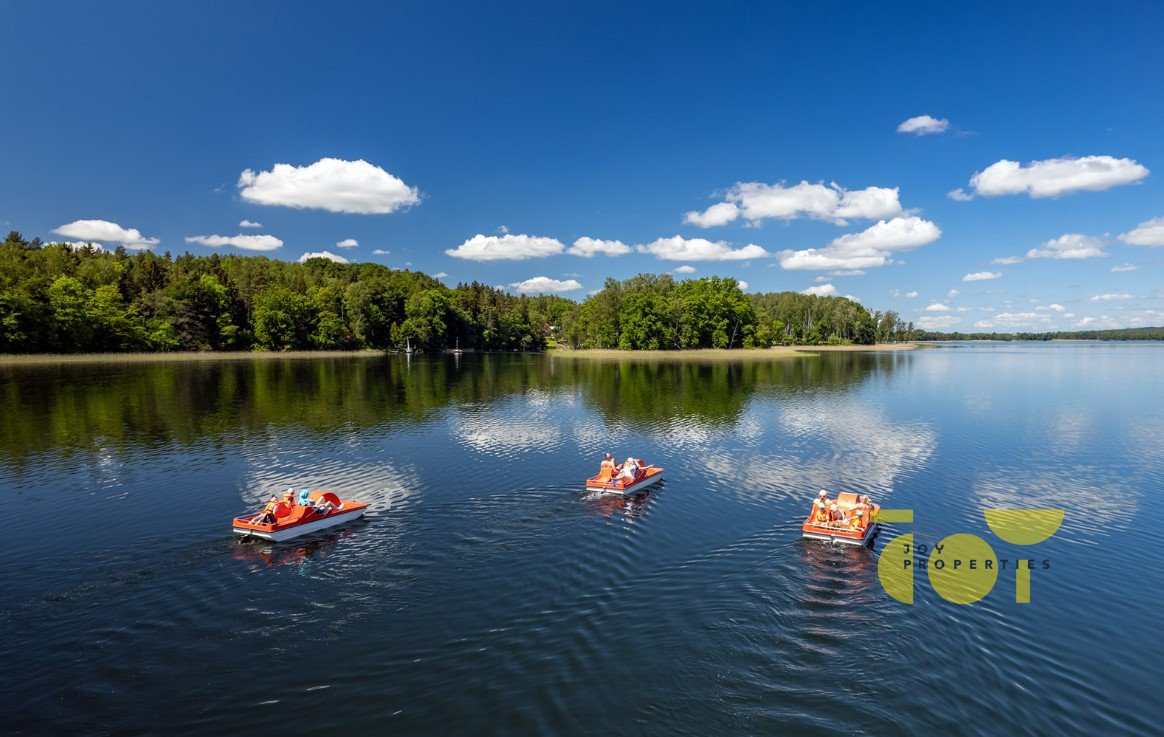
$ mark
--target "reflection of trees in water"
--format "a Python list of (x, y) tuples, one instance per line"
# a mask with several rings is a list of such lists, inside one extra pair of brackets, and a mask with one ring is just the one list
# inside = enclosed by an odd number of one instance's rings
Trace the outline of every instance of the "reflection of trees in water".
[(893, 354), (833, 353), (820, 356), (774, 360), (715, 361), (703, 363), (692, 361), (635, 361), (601, 362), (581, 360), (556, 362), (575, 372), (586, 399), (600, 411), (608, 423), (621, 422), (653, 425), (676, 418), (686, 418), (717, 425), (731, 425), (737, 423), (749, 399), (756, 392), (792, 393), (803, 390), (847, 391), (875, 373), (891, 371), (902, 363)]
[(391, 423), (416, 423), (450, 403), (481, 404), (502, 396), (580, 386), (587, 401), (609, 419), (640, 424), (681, 417), (722, 424), (736, 423), (751, 394), (758, 389), (842, 388), (854, 385), (872, 372), (895, 367), (895, 356), (852, 354), (775, 361), (642, 363), (628, 361), (613, 363), (513, 354), (479, 354), (461, 357), (459, 369), (451, 358), (406, 360), (402, 357), (275, 359), (141, 363), (128, 362), (0, 367), (0, 458), (17, 468), (41, 451), (158, 446), (228, 438), (230, 434), (291, 426), (325, 434)]

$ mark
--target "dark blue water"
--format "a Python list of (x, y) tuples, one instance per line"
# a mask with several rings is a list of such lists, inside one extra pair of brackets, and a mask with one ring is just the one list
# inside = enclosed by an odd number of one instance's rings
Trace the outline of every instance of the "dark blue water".
[[(0, 367), (0, 496), (7, 516), (0, 569), (0, 731), (13, 734), (358, 734), (723, 733), (968, 735), (1157, 734), (1162, 575), (1161, 484), (1164, 480), (1164, 345), (1126, 344), (964, 344), (928, 350), (713, 364), (605, 363), (536, 356), (474, 355), (436, 359), (364, 358)], [(890, 599), (877, 580), (877, 559), (892, 538), (908, 532), (931, 544), (956, 531), (981, 535), (1001, 557), (1050, 561), (1032, 574), (1031, 604), (1016, 604), (1014, 575), (1001, 575), (990, 595), (971, 606), (947, 603), (918, 575), (912, 606)], [(275, 545), (232, 540), (228, 520), (287, 486), (329, 488), (373, 504), (366, 522), (301, 542)], [(801, 542), (799, 524), (819, 488), (869, 493), (885, 507), (915, 510), (913, 524), (889, 524), (870, 550)], [(665, 486), (629, 502), (587, 496), (581, 486), (607, 449), (666, 466)], [(982, 517), (987, 508), (1063, 508), (1066, 521), (1052, 539), (1023, 550), (993, 536)]]

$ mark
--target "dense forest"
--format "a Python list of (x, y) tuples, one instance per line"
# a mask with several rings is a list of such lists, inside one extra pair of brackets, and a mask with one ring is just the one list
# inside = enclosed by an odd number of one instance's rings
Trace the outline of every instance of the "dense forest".
[(368, 263), (342, 264), (319, 258), (297, 263), (243, 255), (179, 256), (26, 240), (12, 231), (0, 245), (0, 353), (358, 349), (396, 350), (408, 341), (419, 351), (437, 351), (457, 344), (469, 350), (541, 350), (554, 343), (577, 348), (672, 349), (764, 347), (783, 344), (867, 344), (926, 338), (892, 311), (872, 314), (857, 302), (841, 297), (821, 297), (791, 292), (744, 294), (735, 279), (715, 277), (677, 281), (669, 275), (639, 275), (624, 281), (609, 279), (603, 288), (580, 303), (562, 297), (517, 295), (475, 282), (451, 288), (426, 274)]
[(1164, 327), (1138, 327), (1140, 328), (1046, 332), (988, 333), (961, 333), (919, 332), (914, 339), (921, 341), (957, 341), (980, 340), (1015, 341), (1087, 340), (1106, 341), (1150, 340), (1164, 340)]

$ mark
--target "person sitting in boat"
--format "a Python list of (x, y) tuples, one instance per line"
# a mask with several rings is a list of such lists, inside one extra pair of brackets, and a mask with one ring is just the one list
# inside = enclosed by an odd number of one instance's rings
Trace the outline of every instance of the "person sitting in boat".
[(621, 471), (617, 478), (626, 480), (628, 483), (636, 480), (640, 469), (637, 459), (632, 458), (628, 458), (622, 467)]
[(830, 503), (829, 508), (830, 522), (834, 525), (841, 525), (845, 524), (846, 520), (844, 513), (839, 507), (836, 501)]
[(618, 469), (613, 459), (613, 455), (609, 452), (605, 452), (604, 457), (600, 464), (599, 475), (611, 478), (617, 475)]
[(313, 507), (315, 513), (322, 516), (330, 513), (337, 508), (331, 501), (322, 496), (315, 500)]
[(820, 526), (827, 526), (831, 521), (829, 510), (823, 498), (819, 498), (814, 502), (813, 523)]
[(275, 522), (275, 510), (280, 501), (277, 496), (272, 495), (270, 499), (262, 511), (251, 520), (252, 523), (259, 524), (269, 524)]
[(870, 522), (874, 521), (876, 510), (872, 504), (870, 497), (867, 495), (862, 495), (858, 498), (860, 503), (863, 507), (867, 521)]
[(862, 531), (866, 528), (865, 513), (860, 510), (855, 510), (850, 518), (849, 523), (850, 528), (855, 531)]

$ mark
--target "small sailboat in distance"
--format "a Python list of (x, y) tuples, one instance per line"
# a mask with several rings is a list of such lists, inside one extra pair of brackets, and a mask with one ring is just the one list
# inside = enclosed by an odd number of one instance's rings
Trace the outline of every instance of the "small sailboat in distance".
[(406, 345), (405, 354), (410, 355), (414, 353), (410, 343), (410, 339), (406, 339)]
[(456, 339), (455, 347), (452, 351), (453, 354), (461, 354), (463, 351), (460, 349), (459, 344), (459, 335)]

